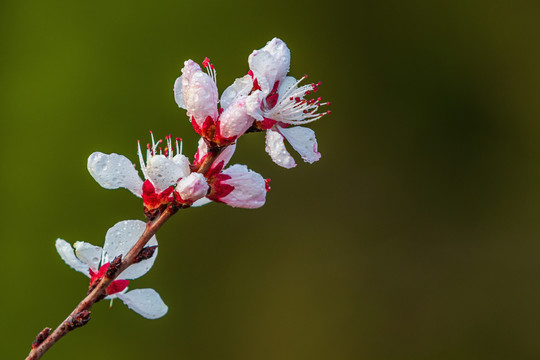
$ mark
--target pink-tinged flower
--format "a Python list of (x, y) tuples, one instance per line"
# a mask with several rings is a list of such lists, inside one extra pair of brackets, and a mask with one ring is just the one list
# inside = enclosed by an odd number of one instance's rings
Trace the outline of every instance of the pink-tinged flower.
[(259, 174), (249, 169), (244, 165), (236, 164), (231, 166), (215, 176), (211, 183), (212, 190), (207, 197), (211, 200), (224, 203), (233, 207), (247, 208), (250, 209), (259, 208), (265, 204), (266, 194), (269, 189), (267, 186), (268, 180), (267, 181)]
[(182, 69), (182, 75), (176, 79), (174, 86), (174, 93), (175, 99), (179, 107), (186, 109), (191, 122), (196, 131), (201, 135), (207, 132), (217, 122), (218, 114), (217, 104), (219, 100), (218, 91), (216, 83), (216, 73), (212, 65), (207, 67), (208, 73), (204, 73), (198, 64), (191, 60), (186, 60)]
[[(206, 198), (212, 201), (221, 202), (234, 207), (247, 208), (251, 209), (260, 207), (264, 205), (267, 191), (269, 191), (268, 184), (269, 180), (265, 180), (261, 175), (249, 169), (244, 165), (237, 164), (223, 170), (233, 156), (237, 144), (232, 144), (223, 150), (214, 161), (206, 173), (206, 177), (211, 189)], [(201, 138), (197, 152), (194, 161), (195, 166), (200, 165), (208, 155), (208, 144)], [(199, 200), (199, 204), (204, 204), (203, 200)]]
[(300, 82), (306, 78), (305, 76), (298, 80), (287, 75), (290, 65), (290, 51), (282, 40), (274, 38), (263, 48), (253, 51), (248, 60), (250, 71), (247, 75), (239, 79), (223, 93), (228, 98), (235, 94), (242, 94), (248, 91), (252, 91), (246, 102), (247, 113), (256, 119), (254, 124), (257, 129), (266, 131), (266, 150), (276, 164), (286, 168), (295, 167), (296, 163), (285, 147), (284, 138), (299, 153), (304, 161), (311, 163), (319, 160), (321, 156), (317, 148), (317, 143), (314, 131), (308, 128), (297, 126), (312, 122), (329, 113), (329, 111), (321, 113), (318, 112), (320, 106), (330, 103), (320, 103), (321, 99), (304, 99), (305, 96), (317, 91), (320, 83), (300, 86)]
[[(73, 247), (63, 239), (56, 239), (56, 248), (60, 256), (69, 266), (90, 278), (90, 286), (96, 284), (98, 280), (104, 277), (112, 261), (119, 256), (125, 256), (138, 240), (146, 228), (146, 224), (138, 220), (125, 220), (116, 224), (107, 231), (103, 248), (84, 242), (76, 242)], [(121, 273), (106, 289), (106, 299), (120, 298), (128, 307), (146, 318), (155, 319), (162, 317), (167, 313), (168, 308), (154, 289), (139, 289), (127, 291), (129, 280), (137, 279), (147, 273), (154, 264), (157, 254), (157, 248), (151, 256), (130, 266)], [(147, 247), (157, 247), (157, 243), (155, 236), (147, 243)]]
[(221, 109), (217, 107), (219, 102), (215, 68), (206, 57), (203, 63), (206, 73), (201, 68), (198, 64), (190, 60), (186, 61), (182, 70), (182, 75), (176, 79), (174, 86), (174, 97), (179, 107), (187, 110), (187, 114), (196, 132), (206, 139), (222, 146), (231, 144), (248, 129), (252, 126), (254, 119), (247, 112), (246, 103), (249, 93), (234, 94), (230, 91), (227, 98), (221, 104)]
[[(152, 133), (152, 144), (148, 144), (146, 154), (146, 161), (139, 141), (138, 148), (138, 154), (141, 170), (145, 180), (140, 178), (136, 169), (129, 159), (124, 156), (116, 154), (105, 154), (98, 152), (91, 154), (88, 160), (88, 171), (101, 186), (107, 189), (126, 188), (138, 197), (142, 197), (146, 213), (150, 216), (174, 200), (173, 192), (180, 180), (189, 177), (191, 173), (189, 159), (181, 153), (181, 139), (177, 139), (174, 149), (171, 136), (166, 137), (167, 145), (163, 151), (159, 147), (161, 140), (156, 143)], [(184, 193), (186, 200), (185, 204), (191, 204), (196, 197), (196, 193)], [(199, 190), (205, 185), (199, 182), (197, 189)]]

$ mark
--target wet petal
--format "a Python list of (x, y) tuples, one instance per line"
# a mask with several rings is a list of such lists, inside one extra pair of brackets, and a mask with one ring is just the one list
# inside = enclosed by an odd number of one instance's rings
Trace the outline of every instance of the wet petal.
[(75, 270), (84, 274), (88, 277), (90, 277), (88, 265), (82, 262), (75, 254), (73, 247), (69, 243), (62, 239), (57, 239), (55, 244), (57, 251), (62, 259), (66, 264)]
[(269, 129), (266, 133), (266, 145), (265, 149), (275, 163), (278, 165), (288, 169), (297, 166), (294, 159), (285, 148), (284, 139), (282, 135), (279, 132), (272, 129)]
[(230, 106), (223, 112), (219, 118), (219, 135), (225, 138), (236, 138), (244, 134), (247, 129), (251, 127), (255, 119), (247, 113), (246, 102), (247, 96), (241, 96), (236, 98)]
[(156, 291), (152, 289), (136, 289), (123, 294), (119, 294), (117, 295), (128, 307), (142, 316), (149, 319), (156, 319), (165, 315), (169, 309)]
[(113, 153), (111, 154), (106, 154), (99, 152), (94, 152), (88, 159), (88, 169), (91, 175), (104, 188), (109, 189), (126, 188), (138, 197), (141, 197), (142, 191), (142, 181), (132, 162), (124, 156)]
[(249, 169), (244, 165), (236, 164), (223, 171), (223, 173), (228, 179), (222, 180), (218, 187), (223, 184), (234, 188), (228, 194), (215, 200), (234, 207), (247, 208), (251, 209), (258, 208), (264, 205), (267, 191), (264, 178), (259, 174)]
[[(120, 255), (125, 256), (135, 244), (143, 233), (146, 227), (144, 222), (137, 220), (125, 220), (116, 224), (108, 230), (105, 239), (102, 264), (112, 261), (116, 257)], [(132, 265), (125, 270), (119, 275), (118, 279), (125, 279), (130, 280), (140, 277), (150, 270), (154, 263), (158, 252), (157, 248), (152, 257), (148, 259)], [(154, 235), (145, 246), (154, 246), (158, 244)]]
[(249, 94), (253, 87), (253, 80), (250, 75), (246, 75), (241, 78), (237, 78), (232, 85), (231, 85), (223, 92), (220, 100), (220, 104), (223, 109), (226, 109), (236, 98), (247, 95)]
[(84, 242), (79, 241), (74, 244), (75, 252), (76, 256), (84, 263), (94, 271), (98, 271), (100, 266), (100, 262), (102, 258), (102, 253), (103, 251), (101, 247), (97, 246)]
[(187, 111), (188, 116), (194, 118), (200, 128), (203, 126), (204, 122), (208, 116), (216, 121), (218, 114), (217, 105), (219, 98), (216, 84), (208, 75), (201, 70), (200, 66), (191, 60), (187, 60), (182, 71), (182, 85), (181, 89), (183, 102)]
[(199, 165), (204, 162), (204, 160), (208, 153), (209, 148), (205, 140), (201, 137), (198, 142), (198, 148), (196, 153), (194, 157), (193, 165)]
[(196, 201), (192, 204), (192, 207), (198, 207), (206, 205), (213, 202), (209, 199), (205, 197), (206, 198), (202, 198)]
[(302, 159), (310, 164), (320, 159), (321, 155), (318, 151), (318, 145), (316, 140), (315, 133), (312, 129), (304, 127), (298, 126), (287, 128), (278, 127), (279, 131), (287, 140), (296, 151), (301, 155)]
[(191, 170), (190, 169), (190, 163), (188, 157), (182, 154), (178, 154), (173, 157), (172, 161), (176, 163), (180, 168), (183, 174), (181, 177), (184, 177), (190, 174)]
[(258, 50), (253, 51), (248, 60), (249, 66), (258, 82), (261, 89), (267, 96), (272, 89), (275, 82), (283, 80), (288, 72), (290, 65), (290, 52), (286, 44), (282, 40), (275, 38), (268, 42), (266, 46)]
[(262, 113), (261, 104), (264, 98), (263, 92), (259, 90), (256, 90), (246, 98), (246, 105), (247, 113), (258, 121), (263, 121), (264, 119)]
[(186, 109), (183, 97), (182, 90), (182, 84), (183, 76), (181, 76), (176, 79), (173, 87), (174, 97), (176, 102), (180, 108)]
[(148, 161), (146, 169), (149, 178), (155, 187), (157, 192), (159, 193), (176, 184), (179, 180), (181, 178), (187, 175), (185, 170), (185, 166), (179, 164), (163, 155), (156, 155), (151, 157)]
[(182, 199), (186, 201), (195, 201), (205, 197), (208, 191), (209, 187), (207, 183), (206, 179), (203, 174), (197, 173), (193, 173), (188, 176), (180, 180), (176, 188), (176, 190), (179, 194)]
[(280, 84), (278, 88), (278, 91), (279, 97), (277, 102), (279, 103), (291, 88), (292, 87), (297, 83), (297, 81), (294, 77), (290, 76), (286, 76)]

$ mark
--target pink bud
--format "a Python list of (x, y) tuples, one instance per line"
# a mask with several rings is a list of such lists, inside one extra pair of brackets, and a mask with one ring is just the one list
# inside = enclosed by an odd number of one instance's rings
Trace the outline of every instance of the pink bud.
[(176, 188), (176, 191), (183, 201), (184, 202), (189, 202), (191, 203), (204, 197), (205, 197), (208, 191), (209, 187), (204, 176), (199, 173), (191, 173), (190, 175), (180, 180)]
[(225, 110), (220, 116), (219, 118), (215, 140), (216, 143), (221, 144), (229, 144), (235, 141), (240, 136), (244, 134), (246, 130), (250, 128), (254, 121), (254, 118), (247, 114), (246, 101), (247, 97), (244, 96), (237, 99), (229, 106)]

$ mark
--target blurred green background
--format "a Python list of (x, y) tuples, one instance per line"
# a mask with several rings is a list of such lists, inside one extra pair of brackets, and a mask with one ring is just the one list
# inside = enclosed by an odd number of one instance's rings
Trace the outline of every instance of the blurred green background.
[(107, 302), (95, 305), (90, 324), (61, 340), (44, 359), (310, 359), (540, 359), (540, 262), (540, 100), (540, 3), (531, 1), (359, 1), (356, 5), (344, 0), (300, 2), (277, 0), (269, 2), (167, 1), (5, 1), (0, 2), (0, 132), (2, 136), (2, 230), (0, 359), (24, 359), (36, 334), (46, 326), (55, 327), (84, 296), (88, 279), (65, 266), (55, 251), (55, 238), (102, 244), (106, 230), (120, 219), (143, 219), (140, 201), (124, 190), (105, 190), (98, 186), (86, 171), (86, 158), (94, 151), (121, 153), (136, 161), (136, 140), (148, 141), (148, 129), (160, 137), (170, 134), (184, 138), (184, 152), (192, 158), (197, 139), (185, 115), (173, 100), (172, 87), (185, 59), (203, 60), (207, 55), (216, 66), (220, 91), (247, 71), (247, 55), (275, 36), (282, 38), (292, 50), (291, 74), (322, 82), (320, 96), (332, 102), (332, 114), (313, 124), (323, 157), (318, 163), (285, 170), (274, 165), (265, 153), (262, 133), (242, 137), (233, 162), (245, 163), (273, 181), (266, 206), (258, 210), (240, 210), (217, 204), (180, 213), (159, 232), (160, 254), (152, 272), (130, 284), (131, 288), (155, 287), (170, 308), (164, 319), (146, 321), (119, 302), (109, 311)]

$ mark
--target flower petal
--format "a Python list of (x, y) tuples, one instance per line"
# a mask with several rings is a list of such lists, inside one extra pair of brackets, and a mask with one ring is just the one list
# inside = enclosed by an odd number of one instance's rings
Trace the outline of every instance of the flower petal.
[(203, 163), (206, 156), (207, 156), (209, 148), (204, 138), (200, 137), (202, 138), (199, 138), (197, 151), (194, 157), (193, 165), (197, 166)]
[(169, 309), (156, 291), (152, 289), (135, 289), (126, 293), (117, 295), (128, 307), (142, 316), (149, 319), (156, 319), (165, 315)]
[[(103, 249), (103, 257), (102, 264), (112, 261), (116, 257), (120, 255), (126, 255), (140, 238), (146, 228), (146, 224), (139, 220), (125, 220), (116, 224), (108, 230), (105, 237), (105, 241)], [(154, 263), (158, 252), (157, 248), (152, 257), (130, 266), (119, 275), (118, 279), (135, 279), (140, 277), (150, 270)], [(158, 244), (155, 235), (148, 242), (145, 246), (154, 246)]]
[(268, 129), (266, 133), (266, 144), (265, 149), (275, 163), (278, 165), (288, 169), (295, 167), (296, 165), (294, 158), (288, 152), (285, 147), (284, 138), (279, 132), (272, 129)]
[(280, 82), (278, 89), (279, 99), (278, 97), (277, 103), (282, 102), (280, 101), (284, 98), (283, 97), (288, 91), (292, 87), (297, 83), (297, 81), (294, 77), (290, 76), (288, 76), (284, 78), (282, 82)]
[(74, 244), (75, 252), (76, 256), (84, 263), (94, 271), (97, 272), (100, 267), (100, 262), (102, 258), (102, 253), (103, 251), (101, 247), (93, 245), (89, 243), (79, 241)]
[(258, 121), (263, 121), (264, 119), (262, 113), (261, 104), (264, 98), (263, 92), (259, 90), (256, 90), (247, 97), (246, 101), (246, 105), (247, 113)]
[(223, 92), (220, 100), (220, 104), (223, 109), (225, 109), (238, 97), (243, 96), (249, 94), (253, 87), (253, 80), (250, 75), (246, 75), (241, 78), (237, 78), (232, 85), (231, 85)]
[(179, 76), (175, 81), (173, 88), (174, 97), (176, 102), (180, 108), (186, 109), (186, 108), (183, 97), (182, 90), (182, 86), (183, 76)]
[(321, 158), (321, 154), (317, 151), (318, 145), (316, 140), (315, 133), (312, 129), (304, 127), (298, 126), (288, 128), (278, 127), (279, 131), (291, 145), (301, 156), (304, 161), (310, 163), (317, 161)]
[(206, 205), (213, 202), (209, 199), (205, 197), (206, 198), (202, 198), (194, 202), (191, 206), (194, 207), (198, 207)]
[(218, 112), (217, 105), (219, 98), (216, 83), (207, 74), (202, 71), (199, 65), (191, 60), (187, 60), (184, 64), (182, 71), (182, 98), (189, 117), (193, 117), (197, 123), (199, 127), (202, 127), (207, 117), (217, 120)]
[(141, 197), (143, 183), (136, 170), (132, 162), (124, 156), (113, 153), (111, 154), (106, 154), (99, 152), (94, 152), (88, 159), (88, 169), (91, 175), (101, 186), (107, 189), (116, 189), (121, 187), (127, 189), (137, 196)]
[(172, 161), (176, 163), (176, 164), (180, 166), (182, 173), (183, 171), (183, 176), (181, 177), (184, 177), (190, 174), (191, 170), (190, 169), (190, 163), (188, 157), (182, 154), (178, 154), (173, 157)]
[(156, 155), (151, 157), (148, 161), (146, 169), (149, 178), (155, 187), (157, 192), (160, 193), (169, 187), (175, 185), (179, 180), (181, 178), (190, 174), (184, 170), (186, 170), (185, 166), (179, 164), (175, 161), (170, 159), (163, 155)]
[(56, 240), (55, 246), (60, 256), (65, 263), (69, 266), (75, 270), (84, 274), (88, 277), (90, 277), (88, 265), (79, 260), (75, 254), (73, 247), (69, 243), (64, 240), (60, 238)]
[(238, 96), (224, 111), (219, 118), (219, 135), (224, 138), (231, 138), (235, 139), (245, 133), (246, 130), (251, 127), (255, 119), (247, 113), (246, 102), (247, 96)]
[(216, 186), (216, 194), (220, 193), (219, 188), (224, 186), (227, 190), (224, 196), (212, 197), (212, 193), (208, 196), (214, 200), (219, 201), (231, 206), (236, 207), (253, 209), (263, 206), (265, 202), (266, 192), (266, 184), (264, 179), (260, 174), (248, 169), (246, 165), (235, 164), (222, 172), (218, 179)]
[(268, 42), (266, 46), (258, 50), (253, 51), (248, 60), (249, 66), (260, 86), (265, 95), (268, 95), (277, 81), (281, 81), (285, 77), (289, 70), (290, 64), (290, 51), (285, 43), (281, 39), (275, 38)]
[(207, 183), (206, 179), (203, 174), (197, 173), (193, 173), (188, 176), (180, 180), (177, 185), (176, 190), (182, 199), (189, 202), (198, 200), (205, 197), (208, 191), (209, 187)]

